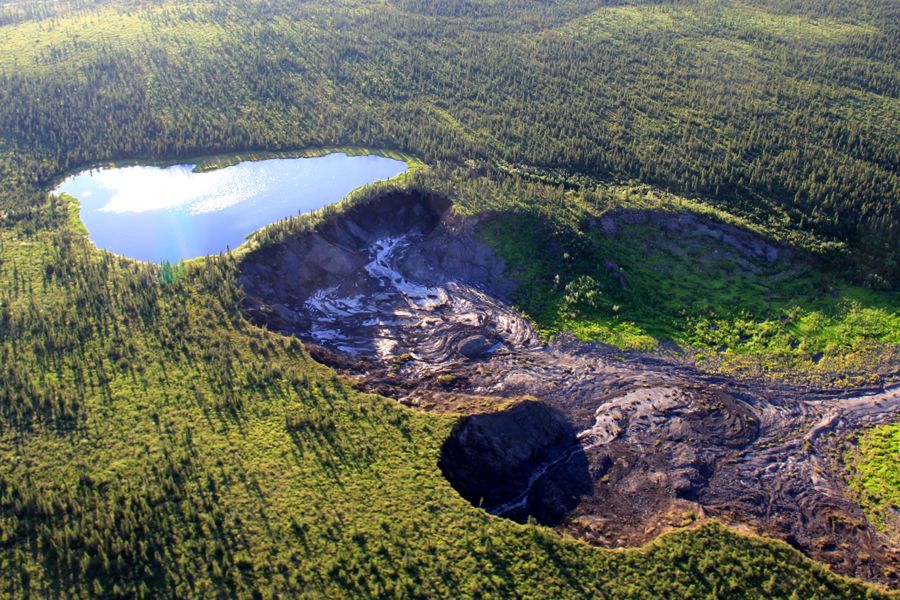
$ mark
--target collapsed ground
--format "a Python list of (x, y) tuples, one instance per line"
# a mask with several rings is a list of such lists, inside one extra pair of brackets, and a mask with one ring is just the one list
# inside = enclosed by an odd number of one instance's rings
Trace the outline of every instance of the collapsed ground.
[[(502, 216), (460, 218), (443, 197), (407, 192), (379, 198), (376, 204), (358, 205), (310, 230), (257, 250), (244, 259), (240, 281), (246, 293), (245, 308), (252, 321), (301, 338), (316, 358), (354, 376), (360, 386), (423, 409), (465, 413), (444, 446), (440, 467), (463, 497), (493, 513), (521, 520), (531, 517), (602, 546), (637, 545), (668, 529), (712, 517), (782, 539), (839, 571), (897, 587), (900, 558), (896, 543), (874, 526), (848, 494), (836, 442), (867, 426), (896, 420), (900, 414), (900, 386), (888, 368), (866, 388), (821, 390), (758, 378), (740, 380), (703, 371), (673, 354), (627, 352), (561, 335), (549, 343), (508, 299), (517, 294), (517, 283), (480, 232), (501, 222)], [(746, 231), (694, 217), (656, 217), (663, 232), (703, 231), (723, 252), (750, 266), (800, 258)], [(612, 236), (639, 217), (625, 213), (584, 225), (591, 235)], [(601, 266), (620, 286), (628, 287), (627, 276), (616, 263)]]

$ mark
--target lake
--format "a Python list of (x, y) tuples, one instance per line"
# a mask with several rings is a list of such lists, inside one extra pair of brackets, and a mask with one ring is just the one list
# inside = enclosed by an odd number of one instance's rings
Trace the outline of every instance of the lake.
[(402, 173), (407, 167), (405, 162), (378, 156), (351, 156), (336, 153), (320, 157), (249, 161), (207, 172), (195, 173), (192, 163), (167, 167), (137, 166), (88, 170), (66, 178), (53, 192), (70, 194), (80, 201), (82, 219), (94, 244), (114, 253), (149, 262), (178, 261), (217, 253), (239, 246), (249, 234), (276, 220), (312, 211), (340, 200), (355, 188)]

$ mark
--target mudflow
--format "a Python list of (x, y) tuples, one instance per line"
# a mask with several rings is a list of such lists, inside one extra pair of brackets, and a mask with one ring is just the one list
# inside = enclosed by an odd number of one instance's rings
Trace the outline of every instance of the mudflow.
[[(506, 301), (516, 284), (505, 276), (502, 261), (475, 234), (476, 220), (458, 218), (445, 199), (412, 193), (391, 195), (350, 209), (313, 229), (251, 254), (243, 263), (241, 276), (250, 320), (303, 340), (313, 356), (353, 377), (361, 388), (383, 394), (420, 409), (463, 413), (443, 447), (440, 468), (462, 497), (496, 515), (522, 520), (530, 517), (604, 547), (636, 546), (667, 530), (710, 517), (783, 540), (837, 571), (899, 587), (900, 544), (874, 527), (850, 496), (842, 474), (835, 442), (866, 426), (899, 418), (900, 388), (894, 381), (873, 389), (819, 390), (732, 379), (700, 372), (671, 358), (619, 351), (562, 337), (544, 344), (528, 321)], [(692, 229), (719, 241), (731, 253), (772, 258), (782, 250), (735, 228), (701, 221), (691, 216), (674, 216), (660, 226)], [(596, 226), (615, 236), (617, 223), (611, 217)], [(620, 219), (647, 218), (625, 213)]]

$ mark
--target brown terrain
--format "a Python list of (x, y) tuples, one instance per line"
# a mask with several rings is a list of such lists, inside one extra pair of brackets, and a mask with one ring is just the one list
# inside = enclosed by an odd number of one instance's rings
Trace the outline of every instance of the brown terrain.
[[(900, 388), (894, 380), (869, 389), (819, 390), (761, 381), (740, 381), (700, 371), (673, 358), (621, 351), (564, 338), (545, 344), (524, 317), (506, 301), (516, 284), (505, 277), (502, 261), (474, 233), (477, 220), (457, 217), (445, 199), (408, 193), (392, 195), (365, 206), (357, 206), (307, 232), (251, 253), (244, 261), (241, 277), (249, 319), (301, 339), (316, 358), (355, 378), (361, 388), (394, 397), (410, 407), (464, 413), (445, 442), (439, 467), (464, 498), (496, 515), (522, 520), (530, 517), (606, 548), (639, 545), (667, 530), (710, 517), (782, 540), (837, 570), (896, 588), (900, 585), (900, 547), (875, 528), (848, 495), (835, 443), (863, 427), (899, 417)], [(738, 253), (773, 256), (782, 249), (737, 228), (675, 215), (680, 227), (701, 227)], [(615, 221), (594, 224), (615, 235)]]

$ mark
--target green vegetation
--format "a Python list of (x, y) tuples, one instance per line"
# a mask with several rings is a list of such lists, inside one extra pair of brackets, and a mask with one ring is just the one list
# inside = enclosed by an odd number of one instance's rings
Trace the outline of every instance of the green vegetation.
[[(548, 335), (570, 330), (581, 339), (599, 341), (629, 349), (656, 350), (668, 339), (694, 351), (699, 359), (722, 370), (761, 371), (794, 378), (811, 377), (849, 384), (864, 382), (876, 376), (878, 364), (887, 364), (900, 341), (900, 299), (897, 294), (860, 288), (817, 270), (807, 258), (792, 256), (770, 261), (766, 256), (748, 255), (702, 229), (703, 221), (679, 227), (676, 214), (663, 212), (607, 213), (606, 220), (616, 231), (606, 231), (598, 224), (588, 232), (550, 230), (533, 217), (505, 216), (490, 221), (481, 231), (506, 260), (510, 272), (522, 282), (516, 300)], [(643, 223), (615, 224), (631, 216)], [(719, 229), (714, 233), (729, 236), (728, 230)]]
[[(585, 0), (481, 2), (458, 0), (343, 1), (219, 0), (201, 3), (72, 0), (0, 4), (0, 572), (0, 597), (248, 597), (301, 596), (664, 597), (862, 597), (881, 593), (828, 572), (785, 545), (740, 535), (714, 524), (664, 537), (643, 550), (603, 551), (541, 529), (489, 517), (456, 496), (435, 465), (452, 419), (413, 412), (383, 398), (364, 395), (312, 360), (297, 341), (254, 328), (243, 319), (235, 272), (242, 251), (182, 265), (144, 266), (96, 250), (87, 239), (71, 201), (47, 199), (48, 184), (72, 169), (113, 161), (168, 160), (213, 155), (201, 169), (241, 157), (339, 147), (386, 149), (431, 165), (353, 195), (352, 202), (397, 185), (449, 193), (463, 212), (499, 211), (537, 220), (563, 253), (535, 257), (532, 247), (497, 228), (492, 238), (533, 286), (523, 305), (549, 328), (568, 327), (625, 345), (651, 344), (650, 335), (757, 357), (787, 352), (805, 362), (814, 351), (844, 362), (863, 345), (896, 342), (896, 297), (852, 287), (837, 275), (782, 271), (729, 276), (725, 261), (703, 259), (719, 275), (706, 282), (640, 227), (632, 233), (651, 244), (648, 262), (617, 240), (576, 233), (582, 220), (619, 207), (699, 209), (816, 251), (823, 262), (871, 288), (890, 289), (898, 280), (900, 118), (896, 3), (770, 0), (604, 6)], [(589, 257), (610, 253), (630, 280), (614, 317), (606, 296), (620, 293)], [(336, 213), (341, 207), (267, 227), (249, 242), (264, 245)], [(670, 266), (702, 292), (694, 295), (673, 273), (650, 285), (659, 266)], [(779, 285), (808, 296), (794, 310)], [(765, 326), (786, 314), (795, 320), (770, 334)], [(557, 290), (549, 282), (560, 260), (567, 266)], [(721, 322), (714, 335), (702, 320)]]
[(857, 278), (878, 286), (896, 284), (900, 147), (898, 8), (891, 0), (877, 0), (866, 5), (826, 0), (799, 3), (787, 0), (644, 3), (602, 7), (586, 0), (484, 2), (415, 0), (312, 2), (216, 0), (201, 4), (132, 0), (119, 3), (70, 2), (6, 4), (0, 8), (0, 159), (0, 172), (6, 184), (0, 200), (5, 208), (38, 203), (43, 185), (58, 173), (101, 161), (342, 146), (395, 149), (429, 162), (477, 160), (565, 170), (574, 174), (636, 178), (682, 194), (697, 194), (761, 224), (776, 224), (848, 244)]
[(387, 400), (355, 392), (333, 372), (312, 362), (298, 341), (256, 329), (241, 318), (235, 259), (226, 255), (176, 268), (136, 264), (96, 251), (71, 222), (71, 206), (60, 200), (0, 229), (0, 366), (0, 453), (0, 568), (4, 573), (0, 596), (40, 595), (170, 597), (200, 596), (261, 597), (281, 595), (551, 597), (606, 595), (637, 597), (752, 597), (763, 588), (773, 597), (862, 597), (872, 591), (831, 574), (782, 544), (741, 536), (714, 524), (662, 538), (645, 549), (621, 552), (599, 550), (540, 528), (490, 517), (456, 496), (435, 465), (452, 419), (414, 412)]
[(897, 525), (900, 520), (900, 422), (872, 428), (860, 435), (857, 441), (858, 447), (845, 454), (845, 460), (849, 463), (851, 470), (851, 484), (868, 516), (876, 525), (894, 537), (898, 535)]

